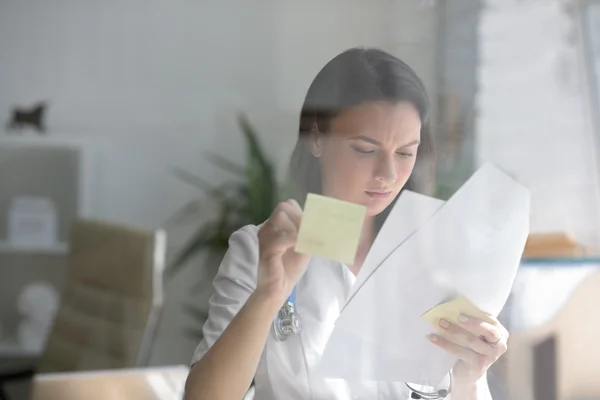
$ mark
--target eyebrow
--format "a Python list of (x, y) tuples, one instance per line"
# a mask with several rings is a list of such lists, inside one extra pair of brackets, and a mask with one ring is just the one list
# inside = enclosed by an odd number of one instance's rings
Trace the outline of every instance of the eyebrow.
[[(351, 140), (362, 140), (370, 143), (374, 145), (380, 146), (381, 144), (380, 142), (374, 139), (367, 136), (362, 135), (358, 135), (360, 136), (352, 137)], [(401, 146), (401, 148), (404, 148), (420, 144), (420, 140), (414, 140)]]

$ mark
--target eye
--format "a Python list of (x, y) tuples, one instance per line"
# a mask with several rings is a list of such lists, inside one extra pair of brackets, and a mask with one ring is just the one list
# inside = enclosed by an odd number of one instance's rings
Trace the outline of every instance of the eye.
[(409, 158), (409, 157), (413, 157), (413, 153), (409, 152), (398, 152), (397, 154), (402, 157)]
[(374, 153), (375, 150), (371, 149), (367, 149), (361, 148), (357, 146), (351, 146), (357, 153), (362, 154), (369, 154)]

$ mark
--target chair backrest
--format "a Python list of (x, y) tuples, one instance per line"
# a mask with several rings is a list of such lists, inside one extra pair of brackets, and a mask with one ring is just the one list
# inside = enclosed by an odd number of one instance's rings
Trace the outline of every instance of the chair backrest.
[(600, 358), (597, 348), (597, 342), (600, 337), (600, 271), (585, 279), (575, 290), (567, 302), (554, 319), (542, 326), (511, 335), (507, 355), (508, 366), (507, 370), (509, 395), (509, 399), (532, 400), (555, 400), (600, 399)]
[(162, 231), (147, 232), (101, 222), (79, 219), (72, 225), (66, 287), (62, 295), (61, 304), (46, 343), (45, 349), (37, 369), (38, 372), (60, 372), (139, 367), (147, 364), (163, 301), (163, 289), (162, 285), (166, 243), (166, 237)]

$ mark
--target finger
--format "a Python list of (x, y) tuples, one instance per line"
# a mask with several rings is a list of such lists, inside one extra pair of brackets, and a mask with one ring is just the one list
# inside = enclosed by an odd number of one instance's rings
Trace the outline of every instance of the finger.
[(293, 207), (296, 210), (300, 212), (302, 212), (302, 209), (298, 202), (294, 199), (289, 199), (285, 202), (287, 203)]
[(294, 224), (297, 230), (299, 229), (302, 216), (303, 212), (297, 201), (291, 199), (281, 204), (281, 209), (284, 210), (290, 219)]
[(291, 199), (286, 201), (280, 202), (273, 211), (269, 219), (273, 219), (278, 213), (282, 212), (286, 213), (295, 224), (297, 226), (299, 226), (299, 220), (298, 216), (301, 215), (302, 211), (298, 203), (294, 200)]
[(428, 337), (435, 345), (443, 349), (457, 357), (473, 367), (483, 370), (487, 367), (488, 361), (486, 357), (468, 348), (466, 348), (450, 341), (439, 335), (432, 334)]
[(258, 233), (261, 258), (274, 256), (284, 253), (287, 249), (295, 244), (297, 236), (295, 225), (290, 220), (284, 211), (278, 211), (265, 222)]
[(462, 327), (478, 337), (483, 338), (490, 344), (497, 343), (508, 338), (508, 331), (498, 322), (492, 324), (475, 317), (465, 315), (461, 315), (458, 320), (461, 327)]
[(495, 354), (495, 352), (490, 345), (482, 340), (478, 336), (467, 330), (459, 326), (455, 325), (444, 319), (440, 319), (439, 326), (444, 338), (452, 342), (461, 346), (466, 347), (479, 354), (489, 356)]
[(289, 215), (285, 210), (282, 210), (269, 219), (269, 223), (272, 232), (275, 236), (279, 237), (286, 236), (295, 235), (297, 231), (297, 227)]

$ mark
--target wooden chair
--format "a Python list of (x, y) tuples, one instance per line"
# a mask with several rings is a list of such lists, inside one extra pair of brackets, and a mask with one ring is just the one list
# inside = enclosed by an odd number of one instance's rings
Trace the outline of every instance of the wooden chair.
[(165, 261), (166, 238), (162, 231), (150, 232), (136, 230), (121, 226), (90, 220), (78, 220), (72, 225), (66, 287), (62, 294), (61, 304), (46, 342), (44, 351), (35, 370), (21, 371), (0, 375), (0, 399), (7, 398), (2, 389), (3, 382), (28, 379), (38, 372), (67, 372), (139, 367), (147, 366), (163, 301), (163, 273)]

